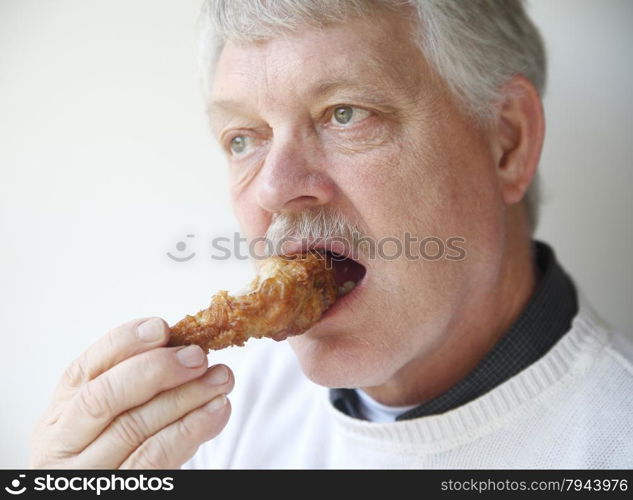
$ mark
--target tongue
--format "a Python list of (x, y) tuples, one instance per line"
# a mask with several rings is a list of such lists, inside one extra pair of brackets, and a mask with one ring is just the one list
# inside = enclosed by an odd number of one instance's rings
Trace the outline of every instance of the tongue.
[(333, 267), (335, 272), (335, 279), (337, 286), (341, 286), (350, 281), (357, 283), (364, 277), (366, 271), (365, 267), (352, 259), (335, 256), (332, 260)]

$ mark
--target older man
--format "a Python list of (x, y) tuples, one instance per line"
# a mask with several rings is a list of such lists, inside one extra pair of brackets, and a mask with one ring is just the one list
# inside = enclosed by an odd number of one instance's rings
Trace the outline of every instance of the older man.
[[(187, 467), (535, 467), (630, 467), (633, 463), (632, 441), (633, 347), (627, 338), (606, 328), (560, 266), (550, 246), (532, 239), (536, 218), (536, 173), (545, 129), (541, 99), (546, 74), (542, 42), (519, 1), (503, 0), (275, 0), (208, 0), (201, 19), (203, 78), (213, 130), (227, 157), (235, 212), (248, 239), (285, 234), (313, 239), (357, 232), (374, 241), (432, 241), (438, 250), (429, 259), (425, 245), (384, 258), (358, 254), (354, 288), (306, 333), (290, 340), (291, 346), (262, 341), (232, 355), (238, 388), (232, 396), (234, 415), (223, 433), (230, 411), (226, 396), (233, 388), (233, 373), (224, 364), (210, 367), (199, 347), (167, 348), (168, 328), (160, 319), (135, 320), (112, 331), (71, 365), (62, 379), (52, 407), (35, 430), (33, 467), (177, 467), (189, 460)], [(458, 253), (445, 254), (452, 240)]]

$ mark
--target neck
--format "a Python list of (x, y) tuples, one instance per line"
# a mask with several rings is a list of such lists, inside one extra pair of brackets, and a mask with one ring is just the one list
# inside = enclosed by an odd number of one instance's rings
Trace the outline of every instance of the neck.
[(468, 375), (509, 329), (525, 308), (533, 294), (538, 278), (538, 270), (531, 251), (531, 237), (520, 216), (511, 214), (509, 226), (514, 228), (507, 237), (497, 285), (494, 289), (479, 294), (467, 305), (460, 304), (459, 316), (451, 321), (444, 337), (445, 341), (433, 353), (414, 359), (402, 368), (386, 384), (362, 389), (374, 399), (384, 405), (399, 406), (424, 403), (442, 394)]

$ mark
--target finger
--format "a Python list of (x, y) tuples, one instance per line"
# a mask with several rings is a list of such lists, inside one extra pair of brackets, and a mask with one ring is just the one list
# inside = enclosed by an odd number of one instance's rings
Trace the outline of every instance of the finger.
[(65, 452), (79, 452), (92, 442), (119, 414), (147, 402), (161, 392), (176, 387), (205, 373), (207, 366), (206, 356), (200, 347), (193, 345), (187, 347), (159, 348), (128, 358), (81, 387), (71, 401), (68, 402), (56, 425), (51, 430), (56, 442), (65, 443)]
[(82, 385), (95, 378), (120, 362), (135, 355), (166, 344), (169, 337), (169, 328), (166, 322), (160, 318), (141, 318), (126, 323), (115, 328), (102, 337), (69, 365), (61, 379), (54, 396), (54, 402), (65, 401), (72, 397)]
[[(111, 462), (117, 467), (137, 448), (150, 437), (187, 414), (221, 395), (230, 393), (233, 387), (233, 375), (225, 365), (217, 365), (208, 369), (205, 375), (176, 388), (166, 391), (144, 404), (118, 416), (104, 432), (81, 453), (80, 460), (85, 467), (91, 468), (112, 467)], [(108, 464), (103, 463), (103, 457), (108, 457)]]
[(202, 407), (195, 410), (160, 431), (147, 440), (128, 457), (121, 465), (121, 469), (173, 469), (178, 468), (192, 456), (201, 444), (217, 436), (225, 426), (230, 415), (230, 403), (225, 395), (220, 395)]

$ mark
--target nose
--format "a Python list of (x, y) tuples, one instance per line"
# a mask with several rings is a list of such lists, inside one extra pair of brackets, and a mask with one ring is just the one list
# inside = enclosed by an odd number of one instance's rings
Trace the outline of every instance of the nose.
[(258, 176), (257, 201), (262, 208), (270, 212), (297, 211), (327, 204), (332, 200), (335, 190), (334, 183), (326, 171), (324, 159), (319, 147), (308, 137), (301, 137), (296, 134), (289, 134), (285, 136), (278, 135), (274, 139), (263, 166)]

